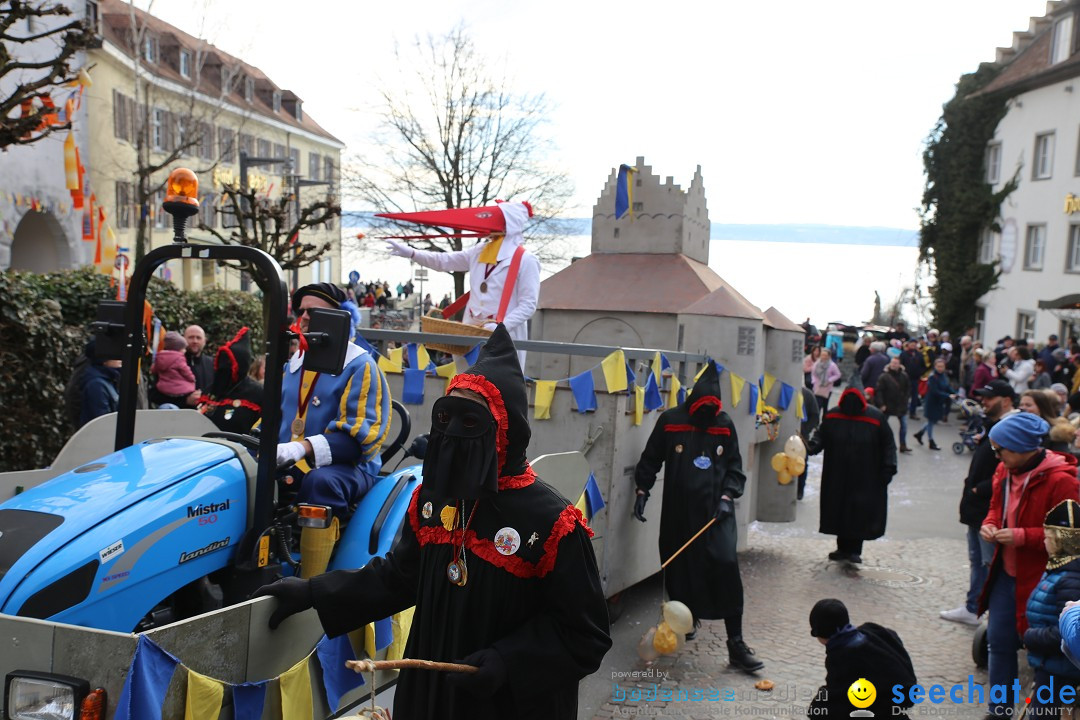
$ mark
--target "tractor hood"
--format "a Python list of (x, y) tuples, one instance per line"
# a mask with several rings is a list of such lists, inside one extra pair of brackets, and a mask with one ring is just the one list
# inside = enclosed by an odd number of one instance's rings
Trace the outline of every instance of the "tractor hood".
[(73, 470), (20, 494), (0, 505), (0, 598), (6, 598), (18, 583), (42, 561), (95, 526), (160, 491), (195, 474), (235, 458), (236, 454), (224, 445), (184, 438), (150, 440), (113, 453)]

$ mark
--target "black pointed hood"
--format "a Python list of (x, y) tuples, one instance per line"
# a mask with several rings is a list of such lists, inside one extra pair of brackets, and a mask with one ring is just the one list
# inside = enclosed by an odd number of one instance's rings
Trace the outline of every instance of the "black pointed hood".
[(722, 409), (722, 395), (720, 385), (720, 376), (714, 361), (709, 359), (704, 370), (697, 379), (691, 391), (684, 402), (687, 411), (692, 417), (697, 413), (704, 413), (706, 408), (712, 408), (711, 416), (715, 417)]
[(858, 388), (850, 387), (844, 390), (838, 403), (839, 407), (845, 414), (852, 415), (859, 415), (864, 414), (867, 407), (867, 402), (863, 393)]
[(212, 384), (212, 394), (219, 399), (225, 397), (231, 389), (246, 377), (252, 362), (252, 354), (250, 342), (249, 328), (245, 326), (227, 343), (218, 348), (214, 361), (214, 376)]
[(528, 421), (528, 395), (516, 348), (505, 326), (500, 323), (481, 349), (476, 363), (464, 373), (454, 376), (449, 385), (448, 392), (454, 389), (469, 389), (482, 395), (497, 424), (496, 446), (498, 455), (499, 477), (520, 475), (527, 468), (526, 453), (531, 433)]

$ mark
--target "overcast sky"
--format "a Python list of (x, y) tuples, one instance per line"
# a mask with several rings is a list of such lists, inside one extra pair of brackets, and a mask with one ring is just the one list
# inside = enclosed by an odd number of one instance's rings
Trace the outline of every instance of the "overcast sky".
[(528, 3), (447, 0), (386, 3), (349, 0), (204, 0), (204, 5), (157, 0), (153, 14), (259, 67), (280, 86), (298, 93), (313, 118), (357, 151), (369, 136), (379, 76), (389, 76), (393, 42), (429, 32), (442, 34), (463, 19), (482, 50), (526, 91), (545, 93), (556, 107), (549, 128), (559, 148), (550, 161), (567, 169), (576, 187), (575, 216), (587, 217), (612, 167), (643, 155), (657, 174), (687, 185), (696, 165), (701, 164), (712, 221), (724, 223), (810, 223), (915, 228), (922, 187), (921, 147), (960, 75), (995, 57), (995, 47), (1011, 45), (1013, 32), (1028, 29), (1028, 17), (1045, 13), (1045, 0), (910, 0), (888, 3), (865, 0), (721, 0), (711, 3), (562, 0)]

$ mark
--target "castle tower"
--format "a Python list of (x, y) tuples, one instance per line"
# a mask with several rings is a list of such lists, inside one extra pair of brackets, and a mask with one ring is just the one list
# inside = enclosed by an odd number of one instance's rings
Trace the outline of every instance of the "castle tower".
[(669, 176), (662, 182), (642, 157), (637, 157), (631, 174), (632, 210), (619, 219), (615, 219), (615, 201), (617, 189), (618, 169), (612, 171), (593, 209), (591, 250), (593, 254), (629, 253), (652, 254), (682, 254), (707, 266), (709, 257), (710, 223), (700, 165), (696, 169), (689, 188), (685, 192)]

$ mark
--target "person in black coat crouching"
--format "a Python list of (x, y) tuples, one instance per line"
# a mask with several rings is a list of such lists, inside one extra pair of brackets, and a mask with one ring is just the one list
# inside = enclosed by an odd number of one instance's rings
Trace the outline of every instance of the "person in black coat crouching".
[[(818, 690), (807, 712), (808, 718), (855, 716), (853, 709), (868, 710), (878, 719), (904, 714), (903, 710), (912, 706), (909, 690), (917, 681), (910, 657), (896, 631), (868, 621), (857, 627), (851, 625), (847, 608), (840, 600), (830, 598), (817, 601), (810, 613), (811, 634), (826, 647), (826, 682)], [(877, 694), (870, 703), (855, 705), (849, 697), (849, 691), (855, 683), (860, 683), (860, 691), (868, 680)], [(903, 703), (894, 703), (894, 685), (903, 686)]]

